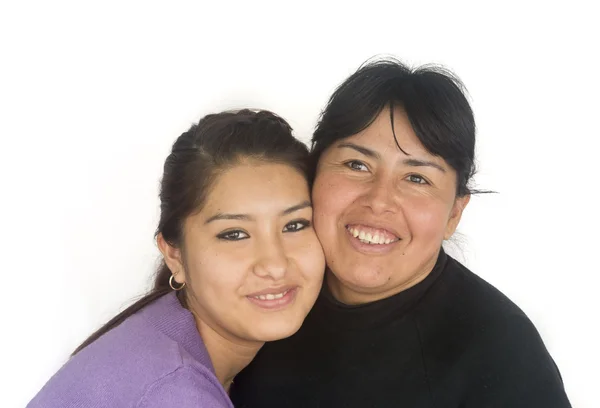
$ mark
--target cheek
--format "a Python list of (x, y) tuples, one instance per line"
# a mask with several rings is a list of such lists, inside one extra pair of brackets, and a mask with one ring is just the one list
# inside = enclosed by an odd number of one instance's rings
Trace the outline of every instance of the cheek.
[(311, 249), (308, 253), (304, 267), (304, 272), (307, 277), (311, 280), (313, 280), (316, 285), (320, 285), (324, 274), (325, 266), (325, 260), (324, 253), (320, 244), (315, 238), (315, 245), (311, 246)]
[(427, 200), (416, 200), (405, 206), (404, 210), (408, 225), (411, 231), (411, 235), (415, 238), (422, 238), (431, 239), (433, 242), (442, 241), (449, 215), (449, 209), (442, 202)]
[(240, 253), (234, 255), (208, 251), (204, 253), (199, 253), (191, 259), (188, 266), (190, 278), (195, 295), (200, 298), (205, 297), (211, 297), (215, 294), (233, 294), (239, 286), (244, 268), (244, 262), (240, 259)]
[(300, 274), (311, 283), (319, 284), (324, 273), (325, 265), (325, 260), (323, 251), (320, 243), (315, 233), (311, 231), (311, 233), (298, 245), (294, 245), (288, 252), (288, 256), (293, 259), (295, 264), (298, 266)]
[(318, 176), (314, 183), (312, 196), (313, 202), (315, 226), (320, 237), (320, 229), (327, 222), (335, 222), (337, 218), (348, 210), (360, 194), (360, 188), (354, 183), (350, 181), (345, 177), (332, 174)]

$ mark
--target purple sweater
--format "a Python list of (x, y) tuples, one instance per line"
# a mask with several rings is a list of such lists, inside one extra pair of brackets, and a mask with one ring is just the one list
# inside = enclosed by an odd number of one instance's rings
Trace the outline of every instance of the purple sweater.
[(233, 407), (227, 394), (216, 378), (210, 358), (196, 327), (192, 314), (181, 306), (174, 293), (170, 293), (150, 304), (71, 358), (48, 382), (29, 404), (27, 408), (92, 408), (101, 407), (122, 408), (126, 407), (137, 408), (171, 407), (186, 408), (216, 408)]

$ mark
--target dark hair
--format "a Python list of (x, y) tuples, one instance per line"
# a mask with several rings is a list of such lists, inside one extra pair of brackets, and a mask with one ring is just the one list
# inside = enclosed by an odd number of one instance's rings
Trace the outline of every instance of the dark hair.
[[(160, 191), (160, 218), (156, 234), (161, 234), (171, 246), (181, 247), (183, 236), (183, 225), (187, 217), (201, 210), (210, 191), (220, 173), (247, 159), (289, 165), (297, 170), (308, 179), (308, 147), (294, 137), (290, 125), (283, 119), (269, 111), (252, 111), (248, 109), (207, 115), (178, 138), (172, 146), (172, 150), (165, 162)], [(113, 318), (81, 344), (73, 353), (74, 355), (151, 302), (172, 291), (169, 282), (171, 272), (163, 260), (155, 276), (153, 289), (132, 305)]]
[[(312, 139), (311, 166), (314, 173), (321, 154), (337, 140), (351, 136), (367, 128), (385, 107), (389, 105), (393, 132), (393, 118), (394, 106), (401, 106), (406, 113), (416, 135), (424, 147), (431, 153), (444, 159), (457, 172), (457, 195), (462, 196), (473, 193), (468, 184), (475, 172), (474, 154), (475, 150), (475, 123), (473, 113), (465, 94), (463, 84), (456, 76), (444, 68), (428, 65), (412, 69), (397, 60), (389, 58), (366, 63), (340, 85), (332, 95), (322, 113)], [(394, 132), (394, 138), (399, 149), (403, 149), (398, 143)]]

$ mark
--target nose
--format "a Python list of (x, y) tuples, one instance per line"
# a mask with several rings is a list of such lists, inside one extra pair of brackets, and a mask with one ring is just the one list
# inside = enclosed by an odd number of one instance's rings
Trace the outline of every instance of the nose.
[(372, 180), (364, 197), (364, 204), (371, 209), (374, 214), (382, 214), (396, 211), (396, 203), (394, 195), (395, 193), (393, 183), (387, 175), (380, 175), (373, 180)]
[(258, 243), (257, 252), (258, 257), (254, 267), (254, 272), (258, 277), (270, 278), (274, 280), (280, 280), (285, 276), (288, 266), (288, 259), (280, 237), (262, 241)]

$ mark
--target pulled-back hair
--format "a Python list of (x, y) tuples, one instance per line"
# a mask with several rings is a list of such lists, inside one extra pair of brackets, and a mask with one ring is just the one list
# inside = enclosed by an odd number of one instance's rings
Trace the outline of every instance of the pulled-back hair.
[[(269, 111), (252, 111), (247, 109), (207, 115), (180, 136), (173, 145), (171, 152), (165, 161), (163, 175), (160, 188), (160, 218), (156, 234), (161, 234), (167, 243), (175, 247), (182, 247), (184, 221), (191, 215), (201, 210), (210, 192), (220, 173), (248, 159), (261, 162), (285, 164), (297, 169), (308, 181), (308, 150), (306, 145), (294, 138), (290, 125), (282, 118)], [(73, 355), (77, 353), (145, 306), (173, 290), (168, 283), (172, 273), (163, 260), (155, 276), (153, 288), (144, 296), (112, 319), (92, 335), (75, 350)]]

